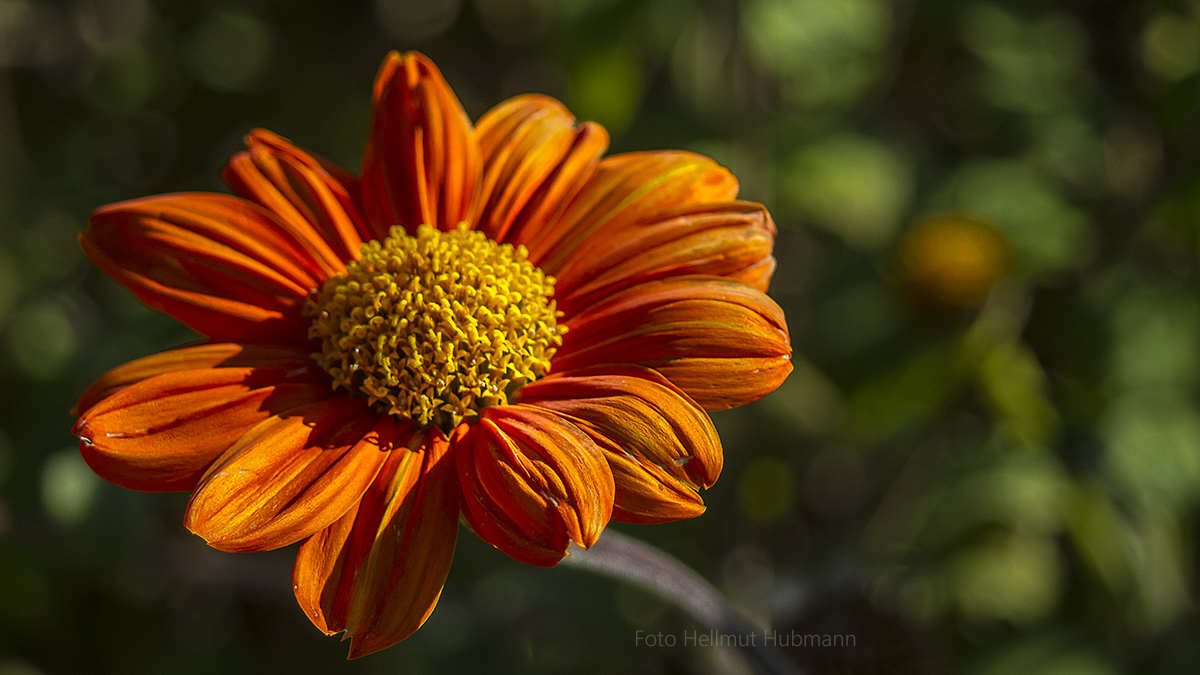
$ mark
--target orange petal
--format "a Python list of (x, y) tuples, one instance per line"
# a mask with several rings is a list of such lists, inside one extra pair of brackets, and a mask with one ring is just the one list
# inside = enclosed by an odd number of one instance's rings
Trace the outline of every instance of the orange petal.
[[(713, 277), (683, 276), (631, 286), (582, 311), (565, 323), (570, 327), (552, 364), (555, 371), (608, 363), (633, 363), (656, 369), (706, 409), (720, 409), (746, 404), (774, 390), (791, 370), (789, 337), (782, 311), (767, 295), (742, 283)], [(695, 371), (700, 364), (708, 371)]]
[(385, 237), (390, 226), (398, 224), (413, 234), (419, 224), (428, 224), (443, 230), (451, 229), (459, 223), (472, 221), (480, 168), (479, 149), (466, 113), (434, 64), (422, 54), (393, 52), (388, 55), (376, 79), (370, 135), (364, 154), (362, 195), (369, 220), (377, 238)]
[[(773, 222), (763, 205), (747, 202), (689, 205), (663, 213), (660, 220), (642, 222), (616, 232), (592, 246), (584, 245), (571, 253), (570, 259), (557, 274), (556, 292), (559, 307), (569, 315), (574, 307), (584, 306), (620, 288), (658, 278), (688, 274), (735, 276), (770, 259), (776, 231)], [(764, 278), (759, 274), (750, 275), (759, 289), (765, 291), (769, 273)]]
[(602, 449), (616, 480), (614, 519), (630, 522), (664, 522), (697, 516), (705, 510), (696, 490), (713, 485), (722, 467), (721, 442), (707, 414), (683, 392), (657, 372), (637, 366), (602, 366), (581, 370), (559, 373), (524, 386), (520, 391), (521, 403), (558, 412), (592, 437)]
[(111, 370), (92, 383), (81, 395), (71, 414), (76, 415), (89, 409), (103, 399), (133, 384), (157, 375), (186, 370), (199, 370), (218, 367), (290, 365), (289, 371), (301, 368), (315, 372), (314, 364), (309, 357), (309, 350), (259, 345), (245, 345), (234, 343), (211, 343), (176, 349), (145, 357), (129, 362)]
[(318, 627), (329, 634), (347, 630), (352, 638), (350, 658), (368, 654), (401, 641), (422, 625), (434, 608), (450, 566), (458, 529), (459, 493), (455, 468), (445, 438), (437, 429), (407, 441), (397, 438), (386, 463), (356, 508), (300, 546), (292, 576), (298, 602)]
[(559, 164), (531, 198), (504, 237), (504, 243), (529, 246), (550, 236), (555, 223), (568, 206), (591, 178), (608, 147), (609, 139), (607, 131), (601, 126), (593, 122), (584, 122), (579, 128), (575, 141)]
[(306, 539), (300, 546), (293, 567), (293, 584), (295, 596), (301, 608), (318, 629), (329, 635), (344, 631), (354, 576), (373, 540), (367, 533), (375, 528), (365, 525), (356, 532), (355, 526), (359, 512), (374, 493), (379, 491), (378, 484), (389, 482), (393, 470), (389, 461), (384, 464), (372, 485), (364, 495), (358, 507), (352, 509), (328, 527)]
[(481, 150), (483, 169), (477, 228), (496, 241), (504, 241), (511, 230), (527, 234), (542, 227), (581, 187), (594, 170), (607, 146), (608, 136), (601, 126), (588, 122), (576, 127), (574, 116), (559, 102), (552, 98), (539, 95), (523, 95), (506, 101), (487, 112), (478, 122), (475, 131)]
[(387, 457), (388, 443), (395, 433), (393, 417), (373, 412), (363, 401), (339, 396), (268, 418), (246, 433), (207, 470), (192, 496), (185, 519), (185, 525), (215, 548), (230, 551), (274, 549), (299, 541), (331, 525), (353, 507), (370, 484)]
[(289, 231), (321, 266), (327, 277), (344, 271), (344, 261), (358, 259), (364, 236), (370, 235), (359, 210), (346, 186), (329, 173), (321, 160), (293, 145), (289, 141), (266, 130), (255, 129), (246, 136), (247, 151), (236, 154), (225, 167), (223, 177), (236, 193), (259, 204), (276, 215)]
[(605, 242), (642, 223), (660, 221), (663, 214), (685, 206), (729, 201), (737, 197), (738, 185), (732, 174), (709, 158), (688, 151), (627, 153), (611, 156), (601, 161), (596, 170), (570, 204), (539, 239), (526, 242), (532, 260), (550, 274), (557, 275), (576, 255), (575, 251), (602, 248)]
[(656, 363), (652, 366), (688, 394), (707, 410), (722, 410), (750, 403), (777, 389), (794, 369), (789, 356), (752, 357), (686, 357)]
[(529, 406), (517, 405), (486, 408), (479, 422), (458, 428), (452, 440), (463, 497), (463, 511), (468, 523), (481, 538), (521, 562), (550, 567), (562, 559), (571, 540), (586, 548), (594, 544), (611, 516), (615, 490), (612, 473), (600, 449), (588, 434), (558, 414)]
[(102, 477), (122, 487), (147, 491), (191, 490), (209, 465), (249, 430), (272, 415), (330, 397), (328, 377), (311, 362), (263, 359), (254, 367), (235, 366), (170, 372), (153, 376), (125, 387), (88, 407), (72, 431), (80, 437), (82, 457)]
[(85, 252), (99, 268), (130, 289), (149, 307), (169, 314), (214, 341), (273, 342), (295, 342), (306, 339), (308, 320), (300, 317), (300, 307), (307, 294), (325, 278), (320, 266), (273, 215), (247, 200), (220, 194), (194, 193), (145, 198), (108, 206), (94, 212), (80, 240)]
[(744, 283), (766, 293), (777, 264), (776, 258), (770, 256), (753, 265), (734, 272), (722, 275), (729, 279)]

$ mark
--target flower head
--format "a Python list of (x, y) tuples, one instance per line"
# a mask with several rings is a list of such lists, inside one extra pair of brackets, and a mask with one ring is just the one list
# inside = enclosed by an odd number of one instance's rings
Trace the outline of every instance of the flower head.
[(433, 64), (421, 55), (392, 53), (376, 78), (371, 128), (360, 179), (264, 130), (252, 131), (223, 174), (237, 196), (202, 193), (163, 195), (103, 207), (94, 213), (80, 243), (93, 262), (149, 305), (180, 320), (206, 338), (198, 344), (137, 360), (108, 372), (81, 395), (76, 429), (84, 458), (97, 473), (120, 486), (149, 491), (192, 490), (185, 525), (216, 548), (230, 551), (267, 550), (302, 541), (293, 572), (297, 600), (319, 629), (351, 636), (351, 658), (382, 649), (411, 635), (431, 613), (448, 574), (461, 514), (479, 537), (520, 561), (549, 566), (563, 558), (570, 543), (593, 545), (610, 519), (651, 524), (692, 517), (705, 510), (698, 491), (713, 485), (723, 465), (719, 439), (705, 411), (742, 405), (774, 390), (791, 370), (789, 340), (782, 312), (764, 293), (773, 268), (774, 225), (761, 205), (736, 200), (737, 182), (723, 167), (686, 151), (604, 155), (608, 134), (595, 123), (578, 123), (559, 102), (543, 96), (521, 96), (498, 105), (473, 125)]

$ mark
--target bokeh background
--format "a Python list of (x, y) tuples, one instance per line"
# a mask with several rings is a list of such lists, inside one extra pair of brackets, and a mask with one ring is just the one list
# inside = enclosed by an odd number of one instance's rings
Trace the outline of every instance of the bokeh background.
[(802, 648), (791, 653), (811, 673), (971, 673), (981, 675), (1192, 674), (1200, 663), (1196, 602), (1197, 504), (1200, 493), (1200, 75), (1200, 2), (1193, 0), (393, 0), (328, 2), (285, 0), (0, 0), (0, 674), (313, 672), (328, 673), (740, 673), (745, 665), (721, 650), (637, 646), (635, 631), (675, 633), (697, 628), (679, 610), (634, 588), (575, 570), (523, 567), (464, 533), (440, 606), (426, 626), (402, 645), (356, 662), (343, 661), (347, 646), (312, 629), (290, 595), (291, 551), (228, 555), (210, 550), (181, 526), (186, 496), (125, 492), (94, 477), (78, 457), (67, 410), (90, 380), (121, 362), (195, 339), (90, 267), (75, 243), (91, 209), (114, 201), (174, 190), (224, 190), (217, 173), (250, 127), (267, 127), (350, 168), (359, 167), (374, 72), (388, 49), (420, 49), (438, 63), (473, 118), (510, 95), (533, 91), (554, 95), (611, 130), (613, 151), (686, 148), (713, 156), (740, 176), (744, 198), (768, 204), (779, 226), (774, 296), (786, 310), (796, 352), (794, 374), (777, 392), (751, 406), (713, 415), (725, 441), (726, 465), (702, 518), (669, 526), (613, 526), (659, 546), (700, 571), (749, 617), (780, 630), (855, 635), (857, 648)]

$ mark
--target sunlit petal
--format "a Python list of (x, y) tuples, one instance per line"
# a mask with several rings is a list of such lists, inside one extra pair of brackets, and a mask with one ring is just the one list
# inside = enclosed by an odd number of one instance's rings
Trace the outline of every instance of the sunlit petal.
[(376, 79), (371, 129), (363, 160), (363, 201), (376, 238), (384, 238), (392, 225), (401, 225), (412, 234), (421, 223), (447, 231), (461, 222), (472, 222), (480, 169), (479, 149), (466, 113), (436, 67), (423, 55), (413, 52), (402, 54), (393, 51), (387, 58)]
[(522, 388), (522, 403), (557, 412), (590, 435), (602, 449), (614, 475), (616, 487), (613, 518), (630, 522), (662, 522), (697, 516), (705, 510), (696, 490), (713, 485), (722, 468), (721, 442), (707, 414), (699, 406), (657, 372), (637, 366), (602, 366), (556, 374)]
[(768, 296), (740, 282), (710, 277), (678, 277), (631, 286), (581, 311), (567, 322), (570, 328), (554, 361), (556, 371), (609, 363), (636, 363), (659, 371), (709, 411), (746, 404), (774, 390), (791, 370), (791, 346), (782, 311)]
[(354, 506), (384, 463), (396, 422), (389, 416), (380, 416), (358, 401), (337, 397), (270, 417), (247, 432), (207, 470), (193, 494), (185, 520), (186, 526), (216, 548), (229, 551), (274, 549), (303, 539), (330, 525)]
[(615, 489), (612, 474), (600, 448), (590, 436), (563, 417), (548, 410), (519, 405), (487, 408), (478, 423), (461, 428), (452, 440), (463, 494), (463, 512), (468, 522), (481, 538), (519, 561), (542, 566), (552, 566), (564, 556), (571, 540), (586, 548), (595, 542), (611, 515)]
[(247, 150), (236, 154), (226, 166), (223, 175), (235, 192), (274, 213), (289, 229), (330, 276), (344, 270), (344, 261), (357, 258), (364, 237), (369, 237), (369, 231), (356, 203), (345, 185), (333, 176), (320, 159), (293, 145), (289, 141), (266, 130), (255, 129), (246, 136)]

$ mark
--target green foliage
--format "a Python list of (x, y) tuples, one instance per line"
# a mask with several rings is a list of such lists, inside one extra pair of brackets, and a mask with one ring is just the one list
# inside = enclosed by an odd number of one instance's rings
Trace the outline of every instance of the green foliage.
[[(251, 127), (266, 127), (356, 170), (366, 134), (372, 77), (387, 49), (420, 49), (436, 60), (473, 118), (508, 96), (535, 90), (557, 97), (613, 132), (613, 152), (684, 147), (711, 154), (738, 174), (743, 197), (767, 203), (780, 229), (772, 294), (788, 314), (797, 369), (777, 392), (750, 407), (713, 414), (725, 443), (725, 475), (704, 497), (709, 511), (692, 522), (621, 529), (654, 542), (724, 586), (745, 613), (780, 630), (853, 633), (857, 649), (790, 652), (809, 672), (1087, 675), (1189, 673), (1195, 669), (1200, 425), (1200, 1), (1146, 0), (1137, 3), (911, 0), (381, 0), (370, 3), (128, 0), (0, 0), (0, 481), (0, 674), (196, 672), (724, 672), (732, 657), (713, 650), (635, 646), (634, 633), (695, 629), (679, 610), (603, 579), (521, 566), (465, 534), (438, 610), (412, 640), (365, 660), (345, 663), (343, 646), (321, 637), (294, 605), (289, 573), (292, 551), (230, 556), (207, 549), (181, 527), (186, 497), (129, 493), (95, 479), (73, 449), (68, 410), (88, 382), (121, 362), (193, 340), (191, 333), (145, 307), (83, 260), (75, 239), (92, 208), (118, 200), (178, 190), (222, 190), (218, 171)], [(1013, 263), (979, 306), (942, 306), (914, 296), (895, 252), (908, 227), (944, 213), (976, 218), (1002, 234)], [(960, 252), (945, 242), (926, 254), (953, 263)]]

